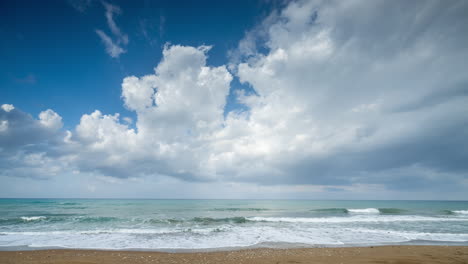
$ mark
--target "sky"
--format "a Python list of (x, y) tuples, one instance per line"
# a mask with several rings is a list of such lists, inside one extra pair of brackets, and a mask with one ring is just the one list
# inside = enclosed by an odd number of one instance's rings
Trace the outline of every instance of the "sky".
[(357, 1), (103, 1), (91, 0), (35, 1), (7, 0), (0, 3), (0, 197), (100, 198), (261, 199), (401, 199), (468, 200), (468, 1)]

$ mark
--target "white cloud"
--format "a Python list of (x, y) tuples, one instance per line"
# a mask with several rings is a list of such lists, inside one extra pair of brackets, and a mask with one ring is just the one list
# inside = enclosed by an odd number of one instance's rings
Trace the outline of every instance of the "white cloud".
[(113, 58), (118, 58), (122, 54), (127, 51), (122, 47), (127, 45), (129, 41), (128, 35), (122, 32), (115, 22), (114, 19), (114, 15), (118, 15), (122, 13), (120, 7), (106, 2), (102, 2), (105, 9), (105, 14), (108, 25), (111, 31), (115, 38), (115, 41), (108, 35), (100, 29), (97, 29), (96, 32), (101, 39), (104, 44), (106, 48), (106, 52)]
[(122, 54), (126, 52), (125, 50), (116, 43), (106, 34), (102, 31), (100, 30), (96, 30), (96, 32), (101, 39), (104, 44), (106, 48), (106, 52), (113, 58), (117, 58)]
[(88, 144), (91, 149), (102, 150), (102, 149), (117, 150), (120, 148), (129, 149), (135, 136), (134, 130), (129, 128), (125, 125), (119, 123), (119, 114), (111, 115), (103, 115), (100, 111), (96, 110), (91, 114), (86, 114), (82, 116), (79, 124), (76, 128), (76, 135), (83, 143)]
[(1, 107), (4, 111), (9, 112), (15, 109), (15, 107), (11, 104), (3, 104)]
[(154, 105), (154, 99), (153, 97), (154, 93), (154, 89), (156, 86), (156, 79), (154, 75), (149, 75), (143, 77), (140, 79), (134, 76), (128, 77), (123, 80), (122, 89), (122, 97), (125, 101), (125, 105), (129, 110), (142, 111)]
[[(362, 23), (358, 14), (351, 16), (347, 12), (359, 12), (361, 3), (342, 5), (333, 3), (317, 5), (313, 2), (293, 2), (275, 16), (269, 16), (257, 31), (249, 32), (246, 40), (241, 41), (239, 55), (246, 51), (247, 60), (234, 68), (241, 81), (251, 85), (257, 94), (238, 93), (238, 100), (250, 109), (248, 113), (229, 113), (224, 119), (223, 111), (231, 77), (225, 67), (211, 68), (206, 66), (206, 53), (211, 47), (166, 46), (163, 51), (163, 59), (152, 74), (140, 78), (133, 76), (125, 78), (122, 85), (122, 97), (126, 107), (137, 113), (136, 132), (119, 124), (118, 118), (112, 118), (112, 132), (102, 132), (102, 138), (94, 139), (94, 143), (110, 142), (99, 150), (135, 169), (131, 173), (168, 175), (190, 180), (228, 180), (265, 183), (348, 185), (386, 181), (373, 179), (369, 171), (379, 171), (382, 178), (391, 177), (387, 169), (402, 168), (417, 163), (427, 167), (439, 166), (433, 162), (435, 156), (425, 154), (422, 146), (432, 139), (444, 136), (444, 130), (430, 135), (424, 132), (437, 120), (446, 116), (455, 116), (446, 126), (458, 123), (465, 106), (459, 98), (452, 98), (430, 110), (420, 109), (404, 113), (394, 110), (412, 101), (420, 101), (444, 87), (451, 87), (467, 78), (456, 69), (463, 62), (458, 57), (459, 52), (448, 52), (444, 47), (446, 40), (432, 41), (428, 48), (426, 38), (432, 38), (431, 34), (417, 38), (401, 49), (393, 49), (394, 42), (373, 47), (373, 54), (367, 54), (368, 29), (355, 29), (355, 35), (342, 36), (339, 29), (355, 22), (361, 27), (375, 27), (382, 16), (369, 15)], [(397, 27), (385, 27), (387, 38), (397, 37), (408, 28), (402, 24)], [(390, 151), (405, 151), (408, 157), (374, 160)], [(264, 54), (256, 51), (257, 42), (255, 32), (260, 32), (268, 51)], [(446, 58), (420, 70), (435, 55), (443, 52)], [(441, 80), (436, 73), (442, 70), (451, 78)], [(107, 160), (101, 170), (116, 166), (112, 161)], [(373, 15), (386, 8), (372, 5)], [(115, 148), (123, 138), (128, 139), (117, 152)], [(445, 69), (449, 62), (455, 63), (450, 71)], [(417, 146), (407, 151), (409, 141)], [(435, 51), (421, 53), (421, 49)], [(105, 131), (94, 128), (89, 131)], [(249, 40), (256, 43), (248, 46)], [(400, 23), (396, 20), (387, 23)]]
[(118, 15), (122, 13), (122, 12), (119, 6), (113, 5), (106, 2), (102, 2), (104, 6), (106, 11), (105, 14), (107, 21), (107, 23), (112, 33), (118, 38), (118, 42), (122, 42), (124, 45), (128, 44), (128, 35), (122, 33), (120, 29), (116, 24), (114, 20), (114, 15)]
[(147, 129), (161, 136), (163, 132), (168, 137), (187, 137), (188, 133), (192, 137), (199, 131), (219, 127), (223, 120), (223, 111), (226, 97), (229, 91), (229, 84), (232, 78), (224, 66), (218, 67), (206, 67), (206, 54), (210, 47), (202, 46), (197, 48), (174, 45), (165, 47), (163, 53), (164, 59), (155, 69), (155, 74), (138, 78), (133, 76), (125, 78), (122, 85), (122, 96), (127, 107), (137, 112), (139, 118), (138, 129), (143, 134)]
[(39, 120), (42, 125), (46, 127), (51, 129), (56, 130), (60, 129), (63, 125), (62, 121), (62, 117), (52, 110), (48, 109), (49, 110), (43, 111), (39, 114)]
[[(229, 84), (232, 79), (225, 66), (217, 67), (206, 67), (206, 54), (210, 48), (202, 45), (198, 48), (174, 45), (165, 47), (163, 51), (164, 58), (155, 69), (155, 74), (145, 76), (140, 78), (131, 76), (124, 79), (122, 85), (122, 97), (127, 108), (137, 112), (136, 131), (120, 123), (118, 115), (110, 116), (101, 114), (98, 110), (90, 115), (84, 115), (76, 129), (76, 141), (86, 143), (86, 151), (94, 153), (93, 157), (99, 156), (100, 170), (104, 172), (114, 171), (115, 167), (124, 164), (135, 174), (163, 174), (176, 175), (180, 177), (212, 177), (203, 173), (205, 169), (200, 164), (199, 156), (209, 154), (198, 152), (204, 150), (209, 151), (210, 136), (214, 130), (222, 128), (225, 99), (229, 92)], [(91, 161), (82, 160), (87, 167), (95, 168)], [(126, 170), (122, 169), (123, 176), (127, 177)]]
[[(298, 1), (292, 2), (273, 19), (269, 17), (267, 23), (263, 23), (258, 38), (265, 38), (266, 53), (253, 53), (250, 47), (256, 47), (256, 39), (249, 33), (240, 44), (239, 51), (249, 59), (237, 66), (237, 73), (242, 83), (250, 83), (259, 96), (241, 96), (240, 100), (250, 107), (250, 116), (243, 120), (234, 115), (228, 116), (228, 121), (243, 127), (242, 135), (238, 129), (232, 141), (239, 151), (229, 155), (240, 160), (245, 155), (241, 150), (251, 154), (246, 165), (268, 169), (283, 176), (278, 180), (314, 182), (326, 180), (348, 184), (354, 181), (353, 176), (363, 171), (374, 170), (384, 170), (388, 167), (403, 166), (415, 163), (422, 163), (429, 167), (440, 166), (432, 161), (436, 158), (424, 154), (422, 148), (416, 148), (404, 159), (392, 159), (372, 165), (374, 155), (382, 157), (396, 150), (406, 151), (405, 145), (411, 139), (415, 145), (426, 144), (429, 137), (444, 139), (447, 127), (461, 126), (460, 136), (466, 131), (462, 124), (466, 98), (454, 96), (459, 84), (467, 82), (467, 76), (459, 71), (464, 59), (468, 56), (468, 49), (459, 46), (456, 51), (447, 49), (460, 36), (456, 34), (440, 38), (436, 37), (446, 29), (451, 28), (451, 17), (460, 17), (459, 11), (431, 3), (422, 3), (407, 5), (405, 14), (400, 13), (403, 2), (370, 4), (366, 2), (357, 1), (352, 3)], [(453, 94), (430, 109), (423, 107), (425, 99), (441, 93)], [(450, 11), (436, 23), (429, 24), (430, 20), (442, 8)], [(395, 110), (417, 102), (422, 106), (403, 113)], [(432, 135), (426, 134), (436, 123), (440, 124)], [(441, 118), (446, 120), (442, 129)], [(236, 127), (228, 125), (226, 131)], [(461, 30), (463, 22), (456, 25)], [(352, 164), (359, 161), (362, 165)]]

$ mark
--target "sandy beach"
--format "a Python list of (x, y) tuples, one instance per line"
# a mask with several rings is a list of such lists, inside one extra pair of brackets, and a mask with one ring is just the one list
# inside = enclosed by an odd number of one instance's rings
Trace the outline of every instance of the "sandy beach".
[(244, 263), (322, 263), (448, 263), (468, 263), (468, 246), (379, 246), (377, 247), (320, 248), (292, 249), (257, 249), (233, 251), (190, 253), (174, 253), (127, 251), (74, 250), (47, 250), (25, 251), (8, 251), (0, 252), (0, 263), (4, 264), (39, 263), (50, 263), (65, 264), (78, 263), (82, 264), (101, 263), (136, 263), (222, 263), (231, 264)]

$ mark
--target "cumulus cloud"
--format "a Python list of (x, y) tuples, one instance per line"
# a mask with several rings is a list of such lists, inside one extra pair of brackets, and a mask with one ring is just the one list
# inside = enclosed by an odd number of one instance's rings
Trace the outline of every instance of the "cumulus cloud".
[(39, 120), (42, 125), (53, 130), (57, 130), (61, 128), (63, 125), (62, 121), (62, 117), (50, 109), (46, 109), (48, 110), (42, 111), (39, 115)]
[[(186, 181), (239, 182), (263, 185), (320, 186), (334, 190), (424, 190), (436, 187), (454, 191), (466, 189), (468, 124), (467, 120), (468, 76), (464, 70), (468, 53), (466, 29), (468, 4), (462, 1), (446, 2), (408, 1), (355, 1), (351, 2), (329, 1), (295, 1), (274, 12), (241, 40), (238, 49), (231, 52), (230, 73), (225, 66), (213, 67), (206, 64), (210, 46), (193, 47), (167, 44), (163, 50), (163, 58), (150, 75), (126, 77), (122, 83), (122, 97), (125, 107), (137, 115), (133, 126), (118, 114), (109, 115), (98, 111), (83, 115), (74, 132), (60, 133), (61, 117), (48, 109), (36, 120), (23, 113), (15, 118), (8, 116), (18, 112), (13, 109), (8, 113), (2, 105), (0, 133), (11, 131), (13, 120), (20, 119), (55, 138), (62, 152), (38, 150), (38, 154), (27, 159), (30, 165), (38, 161), (53, 162), (59, 158), (75, 170), (122, 178), (145, 176), (173, 177)], [(237, 100), (250, 110), (241, 112), (233, 111), (224, 115), (226, 100), (234, 74), (243, 83), (252, 87), (255, 93), (237, 93)], [(110, 21), (117, 12), (113, 7), (106, 7)], [(8, 145), (15, 140), (3, 140), (1, 144)], [(114, 35), (121, 34), (109, 24)]]
[(200, 166), (199, 151), (207, 147), (211, 133), (223, 126), (223, 111), (226, 97), (229, 91), (229, 84), (232, 78), (225, 66), (215, 67), (206, 66), (206, 54), (210, 48), (206, 46), (192, 47), (175, 45), (165, 47), (163, 51), (163, 60), (155, 69), (154, 74), (141, 77), (131, 76), (124, 79), (122, 85), (122, 97), (127, 108), (137, 113), (136, 131), (121, 123), (118, 115), (103, 115), (98, 111), (88, 115), (84, 115), (76, 129), (76, 140), (82, 143), (86, 142), (86, 150), (92, 154), (101, 158), (91, 160), (99, 162), (98, 166), (90, 164), (90, 160), (81, 160), (87, 169), (95, 169), (112, 176), (126, 177), (137, 174), (159, 174), (176, 176), (186, 178), (201, 178), (209, 175), (201, 174), (204, 167)]
[[(259, 32), (268, 32), (263, 46), (269, 51), (253, 53), (242, 41), (239, 49), (248, 60), (238, 65), (237, 74), (242, 82), (250, 84), (259, 95), (241, 98), (251, 109), (249, 119), (244, 120), (244, 127), (256, 128), (244, 132), (244, 136), (253, 140), (245, 149), (259, 150), (258, 164), (262, 164), (267, 156), (269, 167), (277, 174), (276, 181), (282, 181), (322, 184), (351, 184), (359, 182), (392, 183), (394, 169), (406, 170), (406, 181), (412, 182), (427, 181), (430, 177), (413, 177), (415, 169), (428, 170), (440, 175), (436, 179), (443, 181), (443, 172), (457, 170), (459, 180), (465, 176), (468, 168), (461, 161), (467, 157), (462, 138), (467, 136), (466, 116), (466, 92), (467, 76), (460, 71), (468, 52), (466, 48), (459, 45), (465, 38), (458, 34), (468, 22), (463, 15), (466, 5), (458, 3), (447, 5), (437, 2), (378, 2), (372, 3), (356, 1), (352, 3), (298, 1), (290, 3), (274, 20), (268, 21)], [(253, 37), (248, 35), (244, 41), (252, 41)], [(275, 181), (270, 175), (265, 180)], [(240, 122), (234, 116), (233, 121)]]
[(61, 117), (56, 113), (49, 109), (40, 113), (39, 115), (39, 119), (34, 119), (32, 116), (17, 109), (12, 104), (5, 104), (1, 106), (0, 115), (0, 121), (3, 125), (2, 134), (0, 138), (0, 149), (18, 148), (24, 146), (34, 147), (36, 145), (46, 141), (53, 140), (55, 135), (62, 133), (59, 129), (61, 128), (62, 124)]
[(2, 110), (4, 110), (5, 112), (9, 112), (15, 109), (13, 105), (11, 104), (4, 104), (1, 106)]
[(40, 113), (38, 119), (33, 118), (32, 116), (17, 109), (12, 105), (3, 104), (0, 113), (0, 175), (7, 176), (32, 177), (47, 177), (60, 172), (62, 167), (67, 165), (66, 159), (68, 159), (64, 142), (64, 132), (60, 130), (62, 126), (61, 116), (49, 109)]

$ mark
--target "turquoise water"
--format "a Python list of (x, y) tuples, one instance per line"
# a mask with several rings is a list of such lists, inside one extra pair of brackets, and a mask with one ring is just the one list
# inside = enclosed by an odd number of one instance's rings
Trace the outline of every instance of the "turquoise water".
[(339, 246), (405, 244), (468, 244), (468, 202), (464, 201), (319, 201), (297, 200), (146, 200), (82, 199), (0, 199), (0, 249), (23, 248), (53, 248), (58, 247), (79, 248), (115, 249), (188, 250), (261, 246), (282, 247), (305, 246)]

